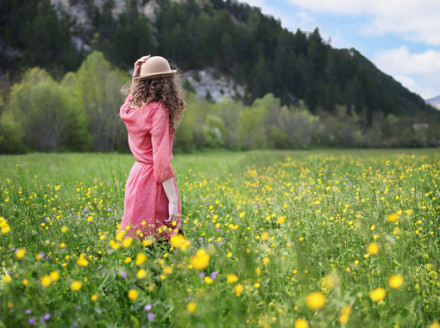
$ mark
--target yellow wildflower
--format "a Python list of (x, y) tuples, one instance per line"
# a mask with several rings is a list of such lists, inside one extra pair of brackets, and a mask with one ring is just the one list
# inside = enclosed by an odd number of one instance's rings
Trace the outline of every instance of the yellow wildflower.
[(144, 263), (146, 260), (146, 255), (143, 253), (138, 253), (136, 259), (135, 263), (137, 264), (135, 265), (140, 265)]
[(238, 277), (234, 274), (228, 274), (227, 277), (227, 282), (229, 283), (233, 283), (237, 281), (238, 281)]
[(349, 318), (349, 314), (351, 313), (351, 308), (348, 304), (347, 306), (344, 306), (341, 311), (341, 316), (340, 314), (339, 320), (341, 324), (345, 324), (347, 323)]
[(428, 328), (440, 328), (440, 324), (436, 319), (433, 323), (428, 326)]
[(77, 263), (79, 266), (83, 266), (84, 267), (88, 265), (88, 261), (85, 257), (85, 254), (83, 253), (81, 253), (79, 258), (77, 259)]
[(18, 249), (15, 254), (18, 259), (22, 259), (24, 257), (25, 253), (26, 253), (24, 249)]
[(188, 302), (187, 308), (188, 312), (194, 312), (196, 310), (196, 306), (197, 307), (195, 302), (190, 302), (189, 304)]
[(393, 214), (389, 214), (387, 217), (387, 220), (392, 223), (396, 222), (399, 216), (397, 213), (391, 213)]
[(384, 299), (386, 295), (386, 292), (384, 288), (380, 287), (379, 287), (375, 289), (371, 291), (370, 291), (369, 295), (371, 300), (376, 302), (380, 301)]
[(132, 290), (129, 290), (128, 294), (128, 298), (132, 301), (135, 301), (138, 297), (138, 291), (134, 289), (130, 289)]
[(140, 269), (137, 273), (137, 278), (142, 279), (146, 277), (147, 275), (147, 274), (146, 270), (142, 269)]
[(396, 275), (392, 275), (389, 279), (389, 286), (392, 288), (396, 289), (402, 286), (403, 282), (403, 277), (399, 274), (394, 274)]
[(126, 248), (130, 247), (132, 243), (132, 238), (130, 237), (126, 237), (128, 238), (124, 238), (122, 242), (122, 246), (125, 248)]
[(40, 280), (40, 282), (43, 287), (47, 287), (48, 286), (52, 283), (52, 279), (51, 279), (50, 275), (47, 275), (43, 276)]
[(73, 281), (70, 286), (70, 287), (73, 291), (77, 291), (81, 289), (82, 285), (83, 284), (79, 281)]
[(326, 303), (326, 299), (325, 295), (320, 292), (312, 292), (312, 293), (308, 295), (306, 299), (306, 306), (313, 310), (318, 310), (322, 308), (325, 304)]
[(60, 275), (58, 271), (53, 271), (50, 273), (50, 277), (52, 281), (58, 281), (60, 277)]
[(243, 290), (243, 286), (241, 284), (237, 284), (234, 288), (234, 290), (236, 294), (237, 297), (241, 295), (239, 294), (241, 294)]
[(183, 251), (185, 251), (189, 245), (190, 243), (185, 238), (182, 234), (177, 234), (177, 235), (170, 238), (170, 243), (172, 247), (177, 249), (179, 248)]
[(201, 270), (207, 267), (207, 266), (209, 262), (209, 256), (204, 249), (199, 249), (196, 253), (196, 255), (191, 258), (190, 261), (191, 265), (196, 269)]
[(369, 244), (367, 248), (368, 253), (372, 255), (376, 255), (379, 251), (379, 247), (378, 243), (374, 242), (373, 242)]
[(7, 275), (3, 275), (2, 277), (2, 281), (6, 283), (7, 283), (13, 280), (12, 279), (9, 275), (5, 274)]
[(286, 218), (286, 216), (281, 216), (277, 219), (277, 223), (280, 224), (284, 223), (284, 222)]
[(298, 328), (308, 328), (308, 322), (304, 319), (302, 318), (300, 318), (295, 321), (295, 326), (293, 327)]

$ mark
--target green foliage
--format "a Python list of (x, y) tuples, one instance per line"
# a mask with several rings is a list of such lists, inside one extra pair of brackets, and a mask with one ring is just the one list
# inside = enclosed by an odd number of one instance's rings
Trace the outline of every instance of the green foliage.
[(308, 148), (312, 143), (314, 137), (318, 132), (317, 125), (318, 127), (319, 118), (311, 114), (306, 108), (302, 102), (299, 107), (284, 107), (280, 115), (280, 125), (286, 136), (286, 145), (282, 148), (299, 149)]
[[(318, 27), (309, 35), (299, 29), (294, 34), (283, 28), (280, 23), (272, 17), (264, 16), (259, 9), (237, 1), (181, 1), (161, 0), (153, 22), (142, 13), (138, 11), (138, 5), (143, 5), (146, 1), (124, 0), (125, 7), (118, 17), (112, 16), (115, 0), (105, 0), (99, 7), (95, 1), (87, 1), (87, 18), (91, 26), (72, 26), (68, 14), (61, 10), (58, 16), (49, 0), (25, 1), (13, 0), (1, 2), (0, 8), (6, 24), (0, 26), (0, 38), (23, 55), (0, 54), (5, 56), (0, 64), (4, 70), (19, 72), (24, 68), (39, 65), (58, 77), (70, 70), (77, 70), (86, 54), (82, 45), (90, 45), (89, 53), (97, 50), (103, 52), (111, 63), (125, 70), (131, 69), (136, 58), (148, 54), (160, 54), (183, 70), (197, 70), (209, 67), (224, 75), (233, 77), (236, 82), (247, 87), (243, 99), (246, 105), (250, 105), (256, 99), (264, 97), (268, 93), (272, 93), (285, 105), (297, 105), (300, 98), (304, 100), (313, 115), (323, 110), (334, 114), (338, 106), (346, 106), (363, 117), (363, 129), (371, 128), (375, 110), (388, 114), (413, 116), (419, 113), (432, 115), (436, 121), (440, 121), (440, 114), (426, 104), (422, 98), (403, 87), (389, 76), (382, 73), (366, 58), (354, 49), (334, 49), (322, 39)], [(73, 47), (73, 34), (78, 48)]]
[(77, 99), (74, 94), (69, 93), (69, 89), (64, 88), (57, 83), (43, 70), (36, 68), (30, 70), (26, 73), (22, 82), (12, 87), (11, 101), (2, 117), (5, 121), (10, 129), (14, 128), (20, 131), (17, 135), (22, 137), (13, 142), (19, 149), (23, 148), (17, 144), (17, 140), (22, 139), (25, 146), (29, 149), (40, 151), (69, 150), (88, 150), (87, 145), (87, 136), (86, 127), (84, 123), (86, 118), (81, 112), (81, 108)]
[(24, 151), (24, 131), (20, 124), (14, 119), (11, 111), (5, 111), (0, 117), (0, 153), (6, 153), (11, 154), (16, 153), (20, 153)]
[(239, 130), (240, 120), (239, 122), (240, 113), (242, 106), (240, 103), (228, 98), (223, 98), (215, 104), (216, 111), (223, 122), (225, 128), (224, 143), (226, 148), (235, 150), (240, 148)]
[(121, 86), (129, 83), (128, 75), (117, 69), (113, 69), (108, 61), (105, 60), (104, 55), (100, 52), (93, 52), (85, 60), (76, 74), (76, 93), (85, 109), (89, 119), (88, 130), (93, 137), (93, 149), (100, 151), (112, 151), (126, 143), (127, 137), (125, 130), (125, 126), (121, 123), (118, 109), (124, 98), (120, 91)]
[[(436, 122), (435, 116), (405, 116), (393, 114), (385, 115), (379, 111), (369, 113), (366, 109), (358, 113), (353, 106), (335, 105), (334, 114), (317, 107), (316, 113), (311, 112), (305, 102), (301, 100), (295, 105), (282, 105), (281, 100), (269, 92), (262, 98), (258, 98), (250, 105), (245, 105), (238, 101), (224, 98), (217, 102), (211, 102), (188, 91), (187, 102), (188, 106), (177, 132), (174, 147), (174, 152), (189, 152), (208, 148), (247, 149), (307, 149), (313, 147), (431, 147), (440, 145), (440, 123)], [(119, 116), (119, 109), (125, 98), (120, 92), (121, 86), (129, 84), (129, 76), (111, 65), (101, 52), (95, 51), (88, 56), (77, 72), (68, 72), (58, 84), (44, 69), (34, 68), (26, 71), (21, 82), (12, 86), (10, 95), (6, 95), (5, 99), (9, 99), (0, 115), (0, 152), (5, 153), (32, 151), (128, 151), (127, 131)], [(371, 113), (371, 126), (365, 128), (365, 123)]]
[(39, 66), (53, 71), (74, 69), (79, 66), (83, 58), (81, 51), (76, 49), (72, 42), (71, 24), (67, 18), (60, 19), (49, 0), (26, 1), (16, 0), (10, 1), (2, 1), (0, 6), (2, 18), (2, 23), (0, 27), (0, 38), (16, 51), (21, 52), (12, 56), (6, 52), (2, 53), (1, 68), (14, 71), (20, 71), (24, 68)]

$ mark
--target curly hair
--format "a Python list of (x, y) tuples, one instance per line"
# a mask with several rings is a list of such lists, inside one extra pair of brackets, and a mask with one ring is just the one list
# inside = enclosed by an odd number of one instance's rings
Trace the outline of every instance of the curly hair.
[(176, 126), (180, 123), (184, 112), (186, 108), (186, 103), (183, 99), (183, 91), (180, 85), (180, 82), (177, 75), (174, 76), (143, 80), (139, 81), (133, 93), (132, 104), (134, 106), (140, 107), (151, 102), (158, 102), (168, 109), (169, 115), (169, 122), (173, 133), (175, 133)]

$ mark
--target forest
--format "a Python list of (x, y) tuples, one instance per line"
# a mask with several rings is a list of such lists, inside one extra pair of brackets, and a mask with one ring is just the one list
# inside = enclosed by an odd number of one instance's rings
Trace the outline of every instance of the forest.
[(47, 0), (29, 1), (13, 0), (1, 3), (0, 43), (7, 51), (1, 52), (0, 69), (2, 73), (0, 92), (0, 151), (6, 153), (32, 150), (43, 151), (100, 151), (127, 150), (125, 128), (117, 115), (119, 106), (124, 99), (118, 89), (129, 82), (130, 69), (137, 58), (148, 53), (162, 55), (182, 71), (214, 68), (218, 74), (234, 77), (236, 82), (246, 86), (244, 96), (214, 102), (194, 96), (191, 86), (186, 83), (188, 109), (176, 139), (176, 151), (222, 147), (230, 149), (273, 148), (303, 148), (327, 146), (358, 147), (412, 147), (435, 146), (440, 143), (439, 130), (440, 114), (421, 98), (378, 69), (355, 49), (335, 49), (321, 38), (318, 27), (309, 34), (299, 29), (294, 33), (284, 29), (279, 21), (262, 14), (260, 10), (235, 1), (211, 0), (174, 2), (167, 0), (157, 1), (160, 5), (153, 22), (138, 10), (138, 1), (127, 0), (125, 9), (116, 18), (112, 12), (116, 3), (112, 0), (105, 0), (102, 6), (91, 0), (77, 1), (87, 8), (89, 26), (81, 26), (66, 13), (58, 10)]
[[(212, 148), (224, 148), (234, 150), (259, 149), (308, 149), (316, 147), (417, 147), (439, 146), (440, 137), (440, 123), (433, 121), (428, 124), (417, 123), (421, 118), (417, 116), (386, 114), (378, 111), (374, 113), (371, 126), (366, 128), (363, 122), (367, 119), (346, 106), (338, 106), (333, 114), (323, 111), (312, 113), (303, 100), (296, 105), (282, 105), (281, 100), (270, 93), (256, 99), (248, 106), (239, 101), (225, 98), (215, 103), (199, 97), (190, 91), (185, 95), (188, 105), (182, 122), (177, 129), (174, 152), (187, 152)], [(25, 73), (22, 80), (11, 87), (11, 93), (0, 118), (0, 153), (18, 153), (32, 151), (91, 151), (108, 152), (115, 151), (128, 152), (127, 132), (119, 114), (119, 107), (125, 100), (120, 86), (130, 85), (130, 76), (107, 61), (103, 53), (96, 51), (89, 55), (77, 71), (66, 73), (59, 82), (42, 68), (32, 68)]]

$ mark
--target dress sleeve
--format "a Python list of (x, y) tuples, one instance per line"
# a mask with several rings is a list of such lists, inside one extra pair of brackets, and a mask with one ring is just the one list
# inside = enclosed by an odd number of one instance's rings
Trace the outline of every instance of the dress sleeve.
[(161, 183), (167, 179), (174, 176), (173, 170), (170, 162), (171, 156), (169, 132), (169, 113), (160, 105), (153, 109), (151, 117), (150, 130), (153, 153), (153, 164), (154, 176), (157, 183)]
[(124, 103), (120, 108), (120, 111), (119, 112), (121, 117), (121, 112), (126, 110), (130, 105), (133, 96), (131, 92), (127, 95), (127, 96)]

